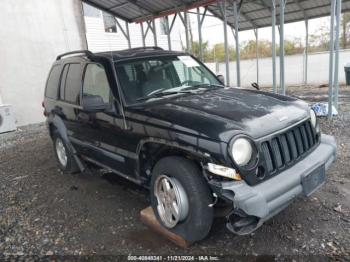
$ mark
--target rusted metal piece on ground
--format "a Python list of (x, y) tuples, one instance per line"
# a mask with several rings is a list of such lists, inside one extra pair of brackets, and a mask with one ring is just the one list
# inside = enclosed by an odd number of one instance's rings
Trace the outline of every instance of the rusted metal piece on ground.
[(152, 207), (149, 206), (141, 211), (140, 214), (140, 218), (143, 224), (147, 226), (152, 230), (174, 243), (178, 246), (184, 248), (188, 248), (191, 244), (188, 242), (180, 236), (168, 230), (159, 223), (153, 211)]

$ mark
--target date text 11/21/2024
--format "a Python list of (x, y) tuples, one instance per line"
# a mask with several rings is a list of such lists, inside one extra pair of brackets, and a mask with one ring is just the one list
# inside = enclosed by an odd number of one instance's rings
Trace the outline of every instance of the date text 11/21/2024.
[(142, 256), (137, 256), (129, 255), (127, 258), (128, 261), (219, 261), (221, 257), (208, 255), (186, 256), (178, 256), (174, 255), (164, 256), (152, 256), (148, 255)]

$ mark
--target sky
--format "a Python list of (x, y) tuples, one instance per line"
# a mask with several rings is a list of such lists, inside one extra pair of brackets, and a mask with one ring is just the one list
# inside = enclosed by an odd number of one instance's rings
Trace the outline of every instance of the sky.
[[(202, 31), (203, 41), (208, 41), (210, 47), (218, 43), (224, 43), (223, 25), (222, 21), (214, 17), (207, 16), (204, 21)], [(298, 22), (285, 24), (284, 31), (285, 29), (285, 39), (294, 39), (298, 38), (302, 40), (304, 44), (306, 31), (305, 28), (305, 21)], [(315, 34), (319, 30), (320, 26), (324, 25), (328, 26), (329, 22), (329, 17), (323, 17), (309, 20), (309, 35)], [(239, 38), (241, 43), (245, 41), (255, 40), (255, 36), (253, 30), (239, 32)], [(193, 37), (193, 41), (198, 41), (197, 24), (197, 18), (195, 14), (190, 14), (190, 19), (192, 27)], [(259, 40), (266, 40), (271, 41), (271, 27), (259, 29)], [(234, 46), (234, 40), (233, 35), (230, 28), (228, 26), (228, 42), (233, 44), (229, 44)], [(185, 36), (185, 31), (183, 26), (178, 25), (177, 29), (184, 42)], [(276, 41), (278, 41), (279, 36), (277, 27), (276, 30)]]

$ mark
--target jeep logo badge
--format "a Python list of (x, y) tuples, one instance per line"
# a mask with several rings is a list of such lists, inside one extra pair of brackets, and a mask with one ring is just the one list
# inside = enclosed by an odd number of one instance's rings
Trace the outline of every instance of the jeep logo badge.
[(283, 116), (279, 118), (280, 123), (281, 122), (286, 120), (289, 118), (287, 116)]

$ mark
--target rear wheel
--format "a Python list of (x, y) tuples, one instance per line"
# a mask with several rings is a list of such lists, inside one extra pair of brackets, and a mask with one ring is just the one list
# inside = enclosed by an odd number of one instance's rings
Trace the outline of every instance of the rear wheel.
[(59, 167), (63, 172), (70, 173), (75, 173), (79, 171), (79, 169), (76, 163), (73, 155), (69, 150), (67, 146), (64, 141), (58, 133), (54, 133), (53, 138), (53, 142), (54, 146), (55, 154)]
[(160, 223), (169, 230), (177, 234), (190, 243), (201, 240), (206, 237), (210, 230), (213, 220), (213, 208), (209, 206), (212, 202), (212, 196), (209, 188), (198, 167), (192, 161), (179, 157), (167, 157), (162, 159), (157, 163), (152, 172), (151, 187), (151, 201), (152, 207), (157, 218)]

